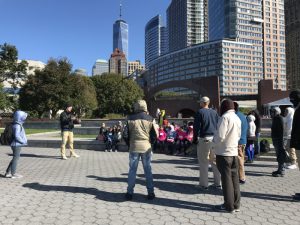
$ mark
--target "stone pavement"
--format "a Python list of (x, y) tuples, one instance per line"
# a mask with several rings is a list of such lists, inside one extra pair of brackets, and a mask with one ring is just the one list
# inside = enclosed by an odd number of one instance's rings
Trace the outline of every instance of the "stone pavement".
[[(124, 225), (147, 224), (159, 225), (192, 224), (260, 224), (300, 224), (300, 202), (293, 202), (291, 196), (296, 191), (300, 192), (300, 171), (291, 169), (284, 178), (275, 178), (270, 175), (272, 171), (276, 169), (276, 163), (268, 161), (259, 161), (246, 167), (247, 173), (247, 184), (241, 186), (242, 198), (241, 212), (232, 214), (216, 212), (213, 208), (214, 205), (222, 203), (221, 191), (212, 189), (205, 191), (200, 190), (195, 187), (198, 183), (198, 169), (195, 159), (158, 154), (154, 154), (153, 167), (157, 199), (150, 201), (146, 199), (146, 189), (141, 164), (138, 171), (137, 184), (135, 190), (134, 200), (130, 202), (124, 201), (124, 193), (126, 189), (126, 183), (128, 167), (128, 152), (106, 152), (83, 150), (76, 150), (82, 156), (78, 159), (60, 160), (58, 156), (59, 149), (43, 148), (23, 148), (23, 154), (19, 162), (18, 172), (25, 176), (21, 179), (14, 179), (0, 178), (0, 224), (31, 224), (105, 224)], [(3, 174), (10, 159), (11, 148), (1, 146), (0, 157), (0, 170)]]

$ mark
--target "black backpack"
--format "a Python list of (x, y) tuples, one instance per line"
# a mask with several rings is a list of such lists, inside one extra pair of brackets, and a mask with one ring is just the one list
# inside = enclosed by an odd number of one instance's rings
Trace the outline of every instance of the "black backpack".
[(5, 128), (3, 133), (1, 133), (0, 140), (1, 145), (10, 145), (12, 142), (14, 137), (13, 136), (13, 123), (8, 123)]
[(268, 140), (264, 139), (260, 141), (260, 151), (263, 152), (269, 152), (270, 150), (270, 142), (269, 144)]

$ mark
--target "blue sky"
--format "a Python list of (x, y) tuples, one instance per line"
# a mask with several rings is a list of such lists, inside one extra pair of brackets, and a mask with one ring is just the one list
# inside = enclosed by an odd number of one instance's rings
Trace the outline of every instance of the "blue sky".
[[(108, 59), (112, 51), (112, 30), (113, 24), (119, 17), (119, 8), (120, 0), (0, 0), (0, 19), (1, 23), (0, 36), (0, 44), (8, 43), (16, 46), (19, 52), (19, 59), (24, 59), (39, 60), (45, 62), (51, 57), (55, 58), (66, 57), (70, 60), (73, 65), (73, 69), (80, 68), (85, 68), (90, 76), (91, 69), (96, 59)], [(144, 28), (149, 19), (158, 14), (162, 14), (165, 22), (165, 12), (171, 0), (122, 0), (123, 10), (122, 17), (129, 25), (129, 61), (139, 59), (144, 63)]]

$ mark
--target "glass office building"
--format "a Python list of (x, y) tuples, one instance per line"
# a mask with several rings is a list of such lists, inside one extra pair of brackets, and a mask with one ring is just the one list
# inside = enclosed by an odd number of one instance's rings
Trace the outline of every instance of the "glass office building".
[(158, 15), (153, 18), (146, 24), (145, 31), (145, 61), (146, 69), (149, 62), (150, 62), (160, 56), (167, 53), (167, 36), (166, 29), (162, 24), (162, 20), (160, 15)]
[(128, 25), (124, 20), (120, 19), (116, 21), (113, 26), (113, 51), (115, 51), (115, 49), (119, 49), (121, 51), (125, 53), (126, 58), (128, 58)]
[(185, 48), (199, 43), (206, 42), (208, 39), (208, 25), (207, 4), (208, 0), (172, 0), (167, 10), (167, 18), (168, 40), (168, 46), (170, 52)]
[(104, 73), (108, 73), (109, 71), (109, 64), (107, 60), (99, 59), (97, 59), (92, 69), (92, 76), (96, 75), (100, 75)]

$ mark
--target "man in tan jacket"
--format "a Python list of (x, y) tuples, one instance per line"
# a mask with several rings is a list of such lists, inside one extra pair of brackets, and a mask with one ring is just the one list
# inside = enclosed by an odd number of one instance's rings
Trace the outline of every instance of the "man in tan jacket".
[(141, 158), (144, 170), (145, 175), (148, 194), (147, 198), (150, 200), (155, 199), (153, 180), (151, 165), (152, 149), (151, 143), (156, 139), (157, 133), (155, 123), (153, 119), (147, 112), (147, 103), (143, 100), (138, 100), (134, 105), (134, 114), (128, 117), (127, 125), (125, 126), (123, 134), (125, 141), (129, 147), (129, 166), (128, 183), (127, 192), (125, 196), (126, 200), (131, 200), (133, 196), (138, 165), (140, 158)]

